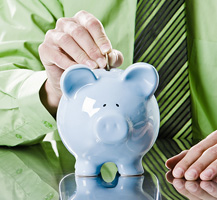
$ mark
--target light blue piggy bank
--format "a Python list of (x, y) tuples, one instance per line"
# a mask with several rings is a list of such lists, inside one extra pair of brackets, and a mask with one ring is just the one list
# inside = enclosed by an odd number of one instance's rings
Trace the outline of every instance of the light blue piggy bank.
[(153, 95), (158, 85), (158, 74), (154, 67), (145, 63), (137, 63), (130, 66), (125, 70), (117, 69), (112, 69), (110, 72), (103, 69), (90, 70), (86, 65), (76, 65), (69, 68), (63, 73), (60, 83), (63, 95), (60, 101), (57, 113), (57, 124), (60, 136), (64, 144), (67, 148), (76, 158), (75, 171), (75, 175), (86, 176), (94, 176), (99, 174), (102, 165), (107, 162), (111, 162), (115, 163), (121, 175), (136, 175), (143, 174), (142, 158), (153, 145), (157, 137), (159, 128), (159, 109), (155, 97)]

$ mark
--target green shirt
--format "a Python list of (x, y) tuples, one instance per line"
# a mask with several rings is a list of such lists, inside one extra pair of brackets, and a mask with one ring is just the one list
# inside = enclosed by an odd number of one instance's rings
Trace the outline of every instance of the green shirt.
[(191, 99), (193, 135), (194, 138), (200, 140), (211, 133), (213, 131), (217, 129), (217, 90), (216, 86), (217, 74), (217, 21), (216, 23), (217, 15), (217, 2), (214, 0), (210, 0), (208, 4), (207, 1), (201, 0), (191, 0), (186, 2), (187, 6), (188, 48), (189, 72), (189, 78), (191, 95)]

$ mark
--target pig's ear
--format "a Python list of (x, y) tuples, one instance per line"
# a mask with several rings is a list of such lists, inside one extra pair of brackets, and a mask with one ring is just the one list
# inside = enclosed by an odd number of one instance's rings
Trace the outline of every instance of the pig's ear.
[(130, 66), (125, 70), (121, 76), (122, 81), (126, 82), (131, 89), (137, 92), (139, 95), (144, 96), (147, 98), (150, 98), (154, 93), (158, 86), (159, 78), (158, 74), (156, 70), (152, 65), (145, 63), (137, 63)]
[(97, 78), (90, 68), (84, 65), (78, 64), (76, 65), (74, 65), (65, 70), (61, 77), (60, 84), (61, 89), (64, 95), (68, 98), (70, 98), (72, 95), (74, 93), (80, 89), (82, 87), (86, 85), (94, 83), (97, 79)]

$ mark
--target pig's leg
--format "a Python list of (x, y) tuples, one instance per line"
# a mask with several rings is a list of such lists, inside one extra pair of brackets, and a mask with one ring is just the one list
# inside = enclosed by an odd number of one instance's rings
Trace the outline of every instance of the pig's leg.
[(75, 168), (75, 174), (79, 176), (97, 176), (100, 172), (101, 166), (103, 165), (98, 165), (98, 164), (92, 161), (91, 162), (87, 160), (79, 159), (79, 157), (76, 161)]
[(117, 164), (118, 169), (119, 173), (123, 176), (140, 175), (144, 173), (144, 170), (142, 164), (142, 159), (141, 157), (139, 158), (133, 158), (129, 159), (129, 158), (123, 160), (121, 159)]

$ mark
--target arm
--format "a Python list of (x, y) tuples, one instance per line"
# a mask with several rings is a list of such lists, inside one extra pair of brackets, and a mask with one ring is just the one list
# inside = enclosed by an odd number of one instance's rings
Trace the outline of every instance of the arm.
[(13, 1), (11, 5), (5, 0), (0, 2), (0, 24), (2, 28), (0, 34), (0, 118), (1, 127), (0, 132), (0, 145), (14, 146), (20, 144), (27, 144), (37, 142), (43, 138), (45, 134), (56, 130), (56, 123), (54, 119), (41, 103), (39, 96), (39, 90), (47, 78), (44, 68), (39, 59), (37, 51), (39, 45), (43, 40), (46, 29), (44, 28), (53, 28), (56, 22), (56, 18), (61, 17), (61, 7), (57, 1), (53, 1), (52, 4), (55, 4), (56, 9), (50, 15), (49, 8), (49, 2), (46, 6), (40, 2), (32, 3), (31, 1), (25, 2), (25, 5), (18, 1)]
[(84, 11), (79, 11), (74, 17), (70, 18), (62, 18), (58, 19), (55, 29), (49, 30), (46, 34), (44, 42), (39, 46), (39, 54), (42, 62), (46, 70), (48, 77), (40, 92), (40, 96), (43, 104), (53, 116), (55, 116), (57, 108), (61, 95), (62, 95), (59, 84), (61, 75), (65, 69), (72, 65), (79, 64), (84, 64), (88, 66), (92, 69), (101, 68), (106, 68), (106, 63), (105, 54), (108, 53), (110, 67), (117, 67), (121, 65), (123, 61), (123, 57), (121, 53), (117, 50), (113, 49), (110, 42), (100, 21), (91, 14)]

